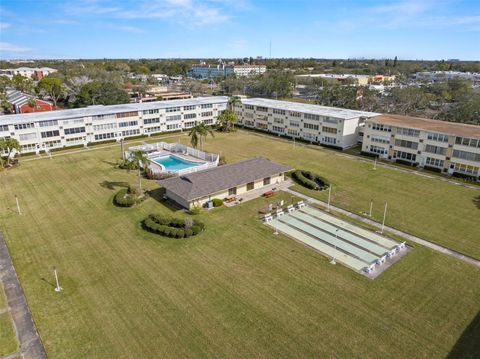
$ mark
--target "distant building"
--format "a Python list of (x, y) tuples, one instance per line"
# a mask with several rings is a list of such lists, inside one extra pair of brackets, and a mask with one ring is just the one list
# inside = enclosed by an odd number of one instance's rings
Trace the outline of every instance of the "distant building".
[(33, 68), (27, 67), (20, 67), (13, 69), (0, 69), (0, 76), (6, 76), (10, 78), (16, 75), (20, 75), (29, 78), (31, 78), (35, 76), (37, 80), (41, 80), (42, 78), (51, 74), (58, 71), (52, 68), (46, 67)]
[(377, 155), (381, 158), (388, 160), (404, 162), (421, 167), (439, 170), (437, 171), (450, 174), (459, 173), (477, 178), (480, 176), (480, 126), (399, 115), (385, 114), (367, 119), (365, 123), (362, 148), (363, 152)]
[(377, 81), (382, 82), (392, 82), (396, 79), (394, 75), (379, 75), (345, 74), (327, 74), (313, 74), (297, 75), (298, 78), (320, 78), (327, 79), (336, 80), (341, 83), (350, 82), (356, 85), (363, 86), (367, 85), (371, 82)]
[[(53, 104), (49, 102), (30, 96), (19, 91), (13, 90), (8, 90), (6, 94), (8, 102), (12, 104), (14, 112), (18, 114), (24, 113), (39, 112), (52, 111), (56, 109)], [(35, 106), (32, 106), (34, 102)]]
[(413, 79), (418, 81), (437, 82), (444, 82), (456, 78), (460, 78), (472, 81), (472, 85), (476, 86), (480, 85), (480, 73), (467, 72), (451, 71), (426, 71), (422, 72), (418, 72), (413, 75)]
[(196, 78), (207, 78), (226, 77), (233, 74), (239, 77), (248, 76), (260, 75), (266, 72), (266, 65), (244, 65), (222, 64), (217, 65), (207, 64), (196, 64), (198, 65), (193, 65), (189, 73), (190, 76)]

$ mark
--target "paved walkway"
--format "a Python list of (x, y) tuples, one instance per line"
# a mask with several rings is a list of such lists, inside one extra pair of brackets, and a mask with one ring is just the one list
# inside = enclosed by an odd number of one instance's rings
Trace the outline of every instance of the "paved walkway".
[[(436, 251), (450, 256), (480, 268), (480, 261), (471, 257), (467, 256), (455, 251), (420, 238), (398, 230), (388, 226), (385, 226), (385, 230), (405, 239), (406, 240), (420, 244)], [(372, 226), (381, 229), (381, 224), (372, 220), (353, 213), (338, 207), (330, 205), (331, 209), (344, 215)], [(289, 188), (283, 190), (309, 202), (326, 208), (328, 204), (324, 202), (295, 191)]]
[(44, 348), (33, 321), (28, 305), (11, 260), (6, 243), (2, 234), (0, 232), (0, 280), (2, 281), (6, 296), (8, 305), (13, 321), (13, 326), (20, 344), (20, 354), (25, 359), (46, 359), (47, 357)]

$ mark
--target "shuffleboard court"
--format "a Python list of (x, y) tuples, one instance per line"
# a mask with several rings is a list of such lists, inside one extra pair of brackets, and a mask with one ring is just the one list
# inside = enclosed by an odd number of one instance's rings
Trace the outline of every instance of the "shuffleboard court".
[(315, 249), (324, 255), (332, 258), (331, 263), (339, 262), (352, 269), (374, 278), (406, 252), (406, 246), (376, 233), (364, 229), (311, 207), (303, 207), (276, 217), (266, 222), (270, 226), (286, 235)]

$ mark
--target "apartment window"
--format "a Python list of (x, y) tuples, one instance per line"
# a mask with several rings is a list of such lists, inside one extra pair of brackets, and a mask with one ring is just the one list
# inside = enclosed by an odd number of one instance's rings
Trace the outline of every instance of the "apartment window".
[(20, 124), (14, 125), (14, 129), (16, 130), (20, 130), (25, 129), (34, 128), (34, 123), (22, 123), (24, 124)]
[(275, 114), (284, 115), (286, 114), (285, 110), (275, 109), (274, 107), (273, 112)]
[(213, 105), (211, 104), (202, 104), (201, 107), (201, 109), (204, 109), (213, 108)]
[(8, 131), (8, 125), (0, 125), (0, 132), (4, 132)]
[(373, 145), (371, 145), (370, 148), (370, 152), (375, 153), (380, 155), (384, 155), (388, 153), (388, 149), (381, 147)]
[(197, 117), (196, 113), (192, 113), (190, 114), (186, 114), (182, 117), (185, 119), (192, 119)]
[(318, 115), (311, 114), (305, 113), (304, 116), (305, 119), (309, 120), (320, 121), (320, 116)]
[(441, 169), (444, 165), (444, 161), (439, 159), (428, 157), (426, 159), (426, 165), (432, 166), (435, 167), (441, 167)]
[(64, 131), (65, 135), (76, 134), (80, 133), (84, 133), (85, 131), (85, 127), (79, 127), (75, 128), (70, 128), (64, 129)]
[(300, 122), (298, 121), (290, 120), (289, 122), (290, 126), (295, 127), (300, 127)]
[(480, 162), (480, 155), (479, 153), (475, 153), (464, 151), (458, 150), (454, 150), (453, 153), (453, 157), (470, 161), (479, 162)]
[(155, 127), (150, 127), (145, 129), (144, 131), (147, 133), (151, 133), (160, 132), (162, 131), (160, 126), (153, 126)]
[(95, 125), (93, 126), (94, 130), (95, 131), (108, 130), (117, 128), (117, 124), (115, 123), (105, 123), (107, 124)]
[(56, 120), (51, 120), (47, 121), (40, 121), (39, 124), (40, 127), (45, 127), (58, 126), (58, 121)]
[(167, 126), (167, 130), (173, 130), (178, 129), (180, 128), (180, 124), (168, 124)]
[(171, 116), (166, 116), (166, 121), (176, 121), (181, 120), (181, 115), (175, 115)]
[(188, 106), (184, 106), (184, 111), (186, 111), (195, 110), (196, 108), (196, 106), (195, 105), (192, 105)]
[(417, 149), (418, 147), (418, 143), (410, 141), (397, 139), (395, 141), (395, 146), (408, 148), (413, 149)]
[(256, 106), (256, 110), (260, 112), (268, 112), (268, 108), (266, 107), (260, 106)]
[(436, 154), (443, 155), (447, 154), (446, 153), (447, 148), (445, 148), (437, 146), (429, 145), (427, 144), (424, 149), (424, 152)]
[(206, 120), (201, 121), (205, 124), (213, 124), (213, 119), (208, 119)]
[(104, 140), (114, 138), (116, 137), (116, 133), (115, 133), (111, 132), (113, 133), (108, 133), (98, 134), (94, 136), (94, 137), (96, 141), (100, 140)]
[(284, 120), (280, 118), (274, 118), (274, 123), (281, 124), (285, 123), (284, 122)]
[(62, 147), (61, 141), (60, 140), (56, 140), (54, 141), (48, 141), (43, 143), (47, 148)]
[(317, 130), (318, 132), (319, 128), (319, 125), (312, 124), (308, 123), (304, 123), (304, 128), (308, 129)]
[(54, 131), (49, 131), (41, 132), (41, 136), (42, 138), (55, 137), (60, 135), (59, 132), (59, 130), (52, 130)]
[(288, 135), (294, 136), (298, 136), (298, 131), (297, 131), (293, 129), (288, 129), (287, 132)]
[(480, 168), (476, 166), (466, 165), (464, 164), (454, 163), (454, 167), (455, 171), (473, 175), (478, 175), (480, 171)]
[(84, 124), (84, 119), (82, 118), (76, 118), (78, 119), (73, 119), (63, 120), (62, 123), (64, 125), (75, 125)]
[(323, 139), (325, 143), (330, 144), (336, 144), (336, 140), (337, 142), (336, 138), (330, 137), (325, 136)]
[(269, 185), (270, 185), (271, 181), (271, 178), (269, 177), (267, 177), (263, 179), (263, 184), (264, 186)]
[(324, 122), (333, 124), (337, 124), (338, 122), (338, 120), (334, 118), (330, 117), (325, 117), (324, 120)]
[(480, 140), (478, 139), (468, 138), (456, 137), (456, 139), (455, 143), (461, 145), (473, 147), (479, 147), (480, 149)]
[(328, 127), (322, 126), (322, 132), (328, 133), (337, 134), (337, 129), (335, 128)]
[(67, 138), (66, 141), (69, 145), (78, 144), (80, 144), (84, 142), (85, 141), (85, 137), (70, 137), (72, 138)]
[(143, 120), (144, 124), (145, 125), (155, 123), (160, 123), (160, 118), (153, 118), (149, 119), (145, 119)]
[(316, 141), (316, 135), (311, 133), (303, 133), (303, 138), (309, 141)]
[(256, 126), (257, 128), (267, 130), (268, 128), (268, 124), (264, 123), (257, 123)]
[(27, 141), (36, 140), (37, 138), (37, 137), (36, 133), (27, 133), (25, 134), (20, 134), (19, 136), (19, 140), (23, 142), (23, 141)]
[(144, 110), (143, 113), (145, 115), (153, 114), (157, 114), (159, 113), (159, 109), (152, 109), (148, 110)]
[(254, 188), (254, 182), (249, 182), (246, 187), (247, 191), (253, 190)]
[(138, 129), (130, 129), (132, 130), (128, 130), (122, 131), (122, 136), (126, 137), (127, 136), (132, 136), (140, 134), (140, 130)]
[(303, 115), (299, 112), (291, 111), (289, 112), (290, 116), (299, 118)]
[(272, 126), (272, 131), (276, 132), (283, 133), (285, 132), (285, 128), (284, 127)]
[(36, 144), (25, 144), (27, 145), (22, 145), (21, 148), (21, 152), (27, 152), (36, 150), (37, 146)]
[(391, 128), (392, 127), (381, 124), (373, 123), (372, 125), (372, 129), (378, 131), (391, 132)]
[(418, 130), (406, 128), (398, 128), (397, 133), (397, 134), (406, 136), (415, 137), (419, 137), (420, 133), (420, 131)]
[(371, 141), (374, 142), (386, 144), (390, 143), (390, 138), (387, 138), (379, 136), (371, 136)]
[(449, 136), (445, 134), (433, 133), (427, 133), (427, 139), (429, 140), (441, 142), (448, 142), (448, 138)]
[(238, 194), (237, 193), (237, 188), (235, 187), (231, 188), (228, 191), (228, 195), (231, 196)]
[(195, 126), (195, 121), (189, 121), (191, 122), (186, 122), (184, 123), (184, 127), (189, 128)]
[(115, 114), (103, 114), (105, 115), (100, 115), (92, 116), (92, 120), (97, 121), (95, 120), (100, 120), (113, 119), (117, 118), (117, 115)]
[(248, 110), (254, 110), (254, 106), (252, 105), (244, 105), (244, 108)]
[(126, 122), (121, 122), (118, 124), (119, 128), (135, 126), (138, 126), (138, 121), (128, 121)]
[(132, 111), (130, 112), (117, 113), (116, 115), (116, 118), (120, 118), (131, 117), (138, 116), (138, 112), (136, 111)]
[(203, 117), (209, 117), (213, 116), (213, 112), (211, 111), (207, 112), (202, 112), (201, 115)]
[(416, 154), (400, 151), (394, 151), (394, 158), (406, 160), (411, 161), (415, 161), (416, 159)]

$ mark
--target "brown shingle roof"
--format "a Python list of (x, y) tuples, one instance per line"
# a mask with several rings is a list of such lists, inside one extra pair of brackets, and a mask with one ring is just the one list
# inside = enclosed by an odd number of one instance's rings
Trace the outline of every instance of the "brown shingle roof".
[(384, 114), (370, 118), (367, 122), (372, 122), (401, 127), (418, 129), (423, 130), (465, 137), (480, 137), (480, 126), (458, 123), (430, 119), (417, 117), (388, 114)]
[(158, 181), (160, 185), (188, 201), (196, 199), (240, 185), (244, 184), (290, 170), (290, 168), (270, 161), (262, 157), (257, 157), (217, 167), (203, 171)]

